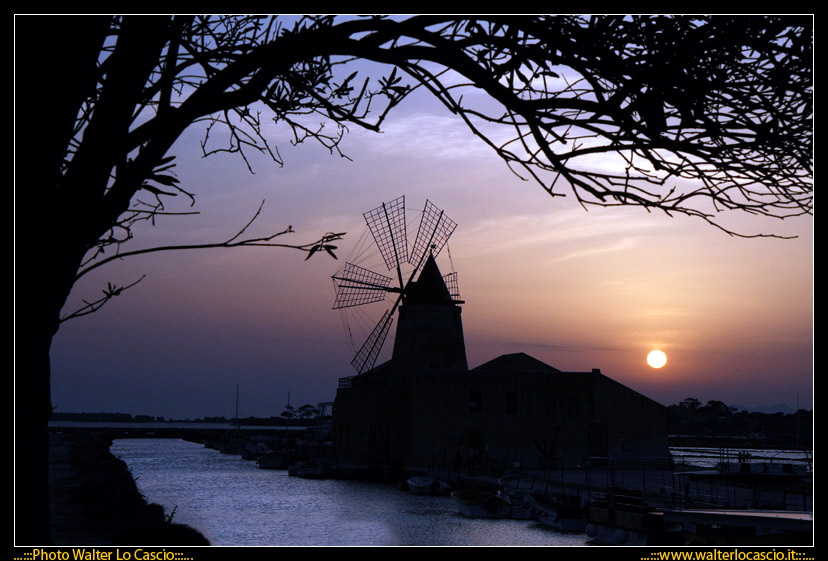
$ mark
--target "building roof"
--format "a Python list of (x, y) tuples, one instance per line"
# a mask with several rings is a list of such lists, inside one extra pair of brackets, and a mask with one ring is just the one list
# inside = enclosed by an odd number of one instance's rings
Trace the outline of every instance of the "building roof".
[(502, 355), (473, 369), (472, 371), (510, 371), (514, 372), (525, 371), (523, 372), (534, 371), (559, 372), (561, 371), (532, 357), (523, 352)]
[(405, 303), (428, 304), (445, 304), (452, 305), (456, 302), (454, 302), (433, 256), (429, 255), (416, 282), (412, 282), (408, 288)]

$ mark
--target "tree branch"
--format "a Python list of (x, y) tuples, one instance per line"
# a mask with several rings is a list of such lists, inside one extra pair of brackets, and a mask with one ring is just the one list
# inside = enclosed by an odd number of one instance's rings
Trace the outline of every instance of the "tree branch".
[(274, 239), (287, 234), (296, 233), (290, 225), (284, 230), (265, 236), (239, 239), (259, 216), (264, 205), (263, 201), (252, 218), (236, 233), (228, 239), (222, 242), (196, 244), (160, 246), (118, 253), (109, 257), (98, 260), (79, 271), (75, 277), (76, 281), (88, 273), (113, 261), (144, 254), (171, 251), (201, 249), (247, 247), (274, 247), (294, 249), (308, 253), (306, 260), (318, 251), (323, 250), (336, 260), (334, 251), (338, 248), (330, 243), (342, 239), (345, 233), (338, 233), (328, 232), (316, 241), (303, 244), (291, 244), (273, 243)]
[(84, 306), (68, 314), (61, 316), (59, 322), (61, 323), (96, 312), (116, 296), (120, 295), (123, 291), (136, 285), (144, 279), (147, 275), (142, 275), (139, 279), (130, 284), (122, 286), (113, 285), (112, 283), (107, 283), (107, 287), (103, 292), (103, 296), (97, 300), (91, 302), (83, 299)]

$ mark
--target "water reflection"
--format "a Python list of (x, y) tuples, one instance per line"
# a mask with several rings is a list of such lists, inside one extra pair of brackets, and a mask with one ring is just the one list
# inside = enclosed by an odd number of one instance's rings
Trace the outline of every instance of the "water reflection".
[(127, 463), (141, 491), (149, 501), (161, 504), (167, 513), (174, 512), (174, 521), (197, 528), (215, 545), (299, 545), (303, 546), (356, 545), (379, 546), (404, 545), (585, 545), (587, 536), (560, 534), (531, 521), (509, 520), (472, 520), (456, 514), (452, 500), (445, 497), (417, 496), (388, 485), (351, 481), (313, 480), (291, 477), (284, 471), (260, 470), (254, 463), (182, 440), (162, 439), (128, 439), (114, 441), (111, 451)]

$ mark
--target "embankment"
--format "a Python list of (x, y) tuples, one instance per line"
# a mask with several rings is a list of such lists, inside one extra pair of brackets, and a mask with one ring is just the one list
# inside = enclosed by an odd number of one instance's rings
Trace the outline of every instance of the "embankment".
[(139, 491), (126, 464), (109, 452), (111, 441), (107, 435), (90, 432), (78, 433), (51, 433), (50, 438), (50, 476), (52, 539), (54, 545), (99, 546), (123, 545), (160, 546), (186, 546), (209, 545), (208, 541), (194, 529), (172, 522), (172, 513), (165, 513), (160, 505), (148, 503)]

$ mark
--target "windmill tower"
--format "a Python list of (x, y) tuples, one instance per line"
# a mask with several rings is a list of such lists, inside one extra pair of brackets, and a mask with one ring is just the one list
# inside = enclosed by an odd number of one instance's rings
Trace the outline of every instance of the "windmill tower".
[[(404, 365), (432, 369), (467, 369), (465, 350), (457, 289), (456, 272), (442, 277), (435, 260), (457, 226), (445, 213), (430, 202), (426, 202), (415, 240), (409, 251), (405, 211), (404, 195), (363, 214), (367, 225), (388, 269), (395, 277), (387, 276), (348, 262), (332, 277), (336, 292), (334, 309), (362, 306), (384, 300), (389, 295), (394, 296), (392, 307), (386, 310), (356, 354), (351, 363), (360, 375), (373, 368), (391, 327), (395, 313), (400, 312), (392, 359)], [(410, 272), (403, 273), (404, 263), (414, 267)]]

